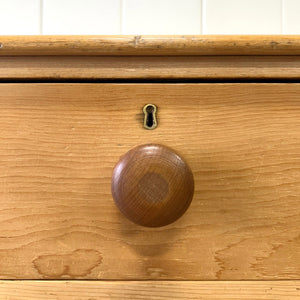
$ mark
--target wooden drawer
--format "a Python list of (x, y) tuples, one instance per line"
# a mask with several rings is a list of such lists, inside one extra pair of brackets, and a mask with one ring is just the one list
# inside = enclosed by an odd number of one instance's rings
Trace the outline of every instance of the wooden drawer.
[[(2, 279), (33, 279), (192, 280), (207, 280), (300, 279), (300, 242), (300, 83), (271, 83), (123, 84), (43, 83), (9, 84), (1, 83), (0, 88), (1, 159), (0, 200), (0, 275)], [(173, 148), (185, 159), (192, 169), (195, 181), (195, 194), (191, 205), (183, 217), (174, 223), (160, 228), (145, 228), (132, 223), (119, 212), (112, 199), (110, 187), (112, 171), (120, 156), (135, 146), (143, 143), (159, 143)], [(158, 106), (158, 127), (154, 130), (144, 130), (142, 108), (147, 102)]]
[[(275, 299), (300, 299), (300, 101), (300, 36), (202, 36), (0, 36), (0, 299), (20, 300), (43, 299), (97, 300), (110, 299)], [(135, 203), (137, 207), (146, 207), (144, 196), (135, 202), (114, 191), (131, 191), (140, 184), (140, 175), (153, 174), (154, 167), (167, 176), (166, 197), (156, 206), (175, 208), (176, 214), (188, 204), (194, 186), (194, 198), (188, 210), (175, 222), (163, 227), (149, 228), (134, 224), (122, 214), (114, 203), (112, 195), (119, 206)], [(130, 164), (130, 170), (139, 170), (124, 181), (120, 171), (126, 169), (122, 163), (139, 147), (125, 155), (136, 146), (150, 143), (159, 145), (159, 163), (146, 163), (148, 156), (139, 164)], [(145, 130), (142, 108), (149, 103), (157, 106), (158, 127), (153, 130)], [(173, 176), (169, 166), (182, 169), (180, 176)], [(164, 192), (150, 181), (146, 178), (159, 196)], [(180, 197), (183, 193), (177, 186), (184, 186), (188, 196)], [(145, 223), (154, 226), (150, 219), (142, 218)], [(165, 222), (172, 220), (163, 213)], [(194, 183), (189, 169), (184, 162), (188, 164), (194, 177)], [(129, 202), (118, 202), (122, 198)]]

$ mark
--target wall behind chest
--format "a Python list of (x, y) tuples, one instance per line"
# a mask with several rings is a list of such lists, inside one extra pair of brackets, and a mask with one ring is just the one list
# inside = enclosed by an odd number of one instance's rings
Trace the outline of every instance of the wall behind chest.
[(33, 0), (0, 0), (0, 35), (27, 35), (48, 34), (52, 35), (67, 34), (101, 34), (105, 35), (136, 34), (161, 34), (195, 35), (200, 34), (300, 34), (300, 1), (294, 0), (159, 0)]

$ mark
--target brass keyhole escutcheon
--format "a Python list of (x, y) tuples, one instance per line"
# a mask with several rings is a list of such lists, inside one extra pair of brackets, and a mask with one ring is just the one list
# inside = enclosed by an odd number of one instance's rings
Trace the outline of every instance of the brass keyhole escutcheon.
[(156, 115), (157, 107), (153, 104), (147, 104), (143, 107), (144, 119), (144, 128), (149, 129), (147, 130), (152, 130), (156, 128), (157, 126), (157, 120)]

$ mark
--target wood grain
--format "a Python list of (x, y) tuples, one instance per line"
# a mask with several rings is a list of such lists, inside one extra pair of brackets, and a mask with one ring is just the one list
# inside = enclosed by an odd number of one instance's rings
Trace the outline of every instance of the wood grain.
[(11, 57), (0, 57), (0, 79), (5, 80), (54, 80), (79, 79), (83, 80), (96, 79), (181, 79), (185, 80), (190, 79), (256, 79), (260, 80), (269, 79), (291, 79), (295, 80), (300, 78), (300, 56), (189, 56), (164, 57), (160, 56), (138, 57), (117, 57), (107, 56), (103, 57), (99, 56), (95, 57), (85, 56), (37, 56), (33, 57), (29, 56)]
[(184, 214), (188, 208), (192, 200), (194, 191), (194, 180), (191, 170), (184, 160), (172, 149), (163, 145), (155, 144), (144, 144), (136, 147), (125, 153), (115, 167), (113, 172), (111, 185), (112, 189), (112, 195), (117, 206), (124, 215), (130, 220), (139, 225), (150, 227), (159, 227), (171, 224)]
[(296, 300), (300, 298), (300, 281), (266, 281), (262, 282), (252, 281), (231, 282), (191, 281), (176, 282), (170, 281), (118, 281), (111, 282), (79, 281), (0, 281), (0, 298), (12, 300), (33, 300), (37, 299), (50, 300), (85, 300), (126, 299), (164, 300), (165, 299), (201, 299), (210, 300), (214, 299), (247, 300), (276, 300)]
[(86, 56), (95, 55), (165, 55), (300, 55), (300, 39), (299, 35), (213, 35), (179, 36), (84, 36), (40, 36), (0, 36), (0, 55), (22, 55), (82, 55)]
[[(55, 279), (152, 279), (196, 280), (299, 279), (300, 275), (300, 101), (300, 84), (0, 84), (0, 138), (0, 278)], [(120, 214), (111, 197), (110, 182), (113, 169), (120, 156), (136, 145), (150, 142), (163, 144), (176, 150), (191, 167), (195, 180), (195, 195), (189, 210), (175, 223), (159, 229), (147, 229), (133, 224)], [(142, 108), (147, 102), (158, 106), (158, 127), (154, 130), (144, 130)]]

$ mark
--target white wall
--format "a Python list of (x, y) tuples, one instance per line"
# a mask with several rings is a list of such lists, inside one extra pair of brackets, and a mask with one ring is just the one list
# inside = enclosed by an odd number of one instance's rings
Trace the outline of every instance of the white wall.
[(300, 0), (161, 0), (0, 0), (0, 35), (66, 34), (162, 34), (288, 34), (300, 34)]

